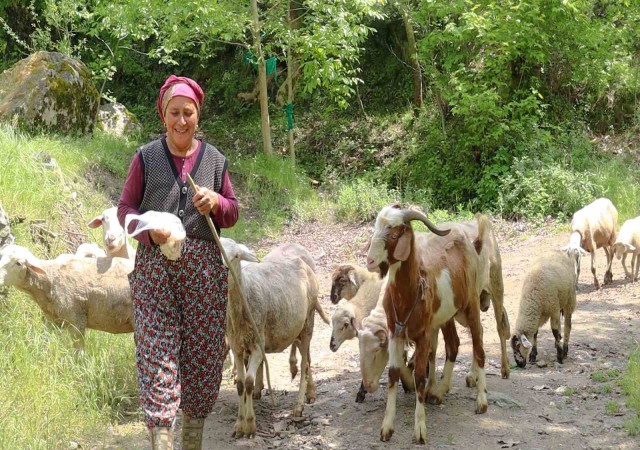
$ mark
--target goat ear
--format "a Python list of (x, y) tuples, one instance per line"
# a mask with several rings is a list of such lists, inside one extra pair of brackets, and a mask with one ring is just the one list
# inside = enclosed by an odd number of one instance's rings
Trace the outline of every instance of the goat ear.
[(411, 249), (411, 239), (410, 234), (405, 232), (398, 240), (395, 248), (393, 256), (396, 260), (401, 261), (405, 261), (408, 259)]
[(380, 342), (380, 347), (385, 349), (388, 345), (388, 335), (386, 331), (383, 330), (379, 330), (375, 332), (375, 334), (378, 338)]
[(520, 340), (522, 344), (525, 348), (531, 349), (533, 347), (531, 343), (523, 333), (520, 337)]
[(88, 227), (91, 228), (97, 228), (103, 225), (103, 217), (104, 216), (100, 215), (91, 220), (88, 224)]
[(348, 275), (348, 277), (351, 283), (355, 286), (357, 286), (357, 283), (355, 275), (355, 270), (349, 270)]

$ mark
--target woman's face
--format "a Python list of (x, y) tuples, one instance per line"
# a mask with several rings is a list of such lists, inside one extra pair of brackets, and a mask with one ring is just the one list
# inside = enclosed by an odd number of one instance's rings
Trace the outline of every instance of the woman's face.
[(167, 106), (165, 114), (165, 123), (167, 131), (167, 138), (173, 145), (174, 148), (180, 151), (188, 151), (191, 146), (196, 127), (198, 123), (198, 111), (196, 105), (191, 99), (181, 96), (176, 96), (171, 99)]

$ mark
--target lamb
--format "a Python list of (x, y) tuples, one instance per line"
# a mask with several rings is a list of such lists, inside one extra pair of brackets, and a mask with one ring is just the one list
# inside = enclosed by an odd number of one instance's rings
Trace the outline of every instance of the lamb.
[[(253, 394), (255, 387), (256, 373), (264, 357), (260, 349), (262, 342), (266, 353), (278, 353), (296, 342), (302, 356), (300, 384), (297, 401), (293, 412), (296, 417), (302, 416), (305, 398), (309, 402), (315, 401), (316, 394), (315, 385), (310, 372), (310, 343), (313, 330), (315, 312), (323, 310), (318, 302), (318, 282), (312, 269), (300, 258), (278, 258), (270, 253), (259, 263), (253, 254), (245, 247), (223, 237), (222, 242), (232, 270), (239, 278), (230, 277), (227, 334), (237, 369), (237, 387), (239, 398), (238, 414), (233, 433), (235, 437), (252, 437), (256, 434), (255, 414), (253, 406)], [(246, 298), (249, 310), (245, 310), (239, 297), (243, 294)], [(257, 330), (252, 329), (248, 315), (252, 314)], [(242, 260), (254, 262), (241, 266)]]
[(82, 243), (77, 249), (74, 256), (81, 257), (87, 257), (91, 258), (106, 257), (107, 253), (95, 243)]
[[(418, 444), (426, 443), (426, 418), (424, 403), (429, 391), (439, 392), (444, 381), (433, 389), (426, 386), (427, 359), (430, 355), (438, 328), (443, 327), (453, 318), (470, 328), (473, 345), (472, 373), (467, 378), (467, 386), (477, 386), (476, 413), (485, 413), (488, 407), (484, 367), (485, 357), (482, 339), (482, 326), (480, 320), (480, 293), (483, 288), (478, 258), (488, 237), (486, 219), (479, 222), (478, 242), (471, 243), (465, 234), (456, 229), (438, 229), (422, 212), (389, 206), (382, 209), (376, 219), (375, 227), (367, 257), (367, 268), (371, 271), (380, 271), (382, 276), (390, 274), (383, 302), (390, 338), (388, 346), (390, 363), (386, 410), (380, 434), (381, 440), (388, 441), (394, 432), (397, 386), (404, 365), (403, 356), (406, 342), (411, 341), (415, 343), (414, 360), (415, 364), (416, 402), (413, 439)], [(441, 237), (430, 239), (428, 246), (417, 240), (410, 224), (412, 220), (420, 220), (434, 233)], [(443, 379), (450, 380), (455, 360), (448, 360), (445, 365)], [(457, 352), (454, 340), (445, 333), (445, 343)], [(430, 385), (435, 377), (431, 375), (435, 369), (434, 364), (429, 364)]]
[[(331, 318), (332, 326), (332, 333), (330, 341), (330, 349), (335, 353), (344, 341), (357, 337), (362, 320), (373, 310), (378, 300), (384, 282), (377, 275), (373, 278), (359, 278), (358, 283), (340, 288), (337, 284), (332, 285), (332, 294), (341, 295), (346, 291), (355, 294), (348, 300), (340, 300)], [(352, 274), (358, 271), (351, 266), (340, 266), (343, 267), (350, 267), (354, 270), (347, 271)], [(353, 289), (355, 285), (356, 289), (354, 293)]]
[(337, 304), (342, 299), (351, 300), (356, 294), (360, 286), (369, 281), (378, 281), (377, 274), (368, 272), (365, 268), (355, 267), (349, 264), (344, 264), (337, 267), (332, 274), (332, 283), (330, 299), (333, 304)]
[(131, 235), (133, 237), (146, 230), (159, 229), (165, 229), (170, 231), (170, 235), (165, 242), (159, 245), (161, 251), (167, 259), (176, 260), (180, 258), (182, 246), (186, 238), (186, 231), (180, 219), (172, 213), (153, 211), (148, 211), (142, 214), (127, 214), (125, 221), (125, 227), (128, 231), (130, 222), (134, 220), (138, 222), (135, 229)]
[(120, 257), (132, 259), (135, 255), (135, 250), (127, 240), (125, 231), (120, 224), (117, 217), (117, 207), (112, 207), (105, 210), (99, 215), (92, 219), (88, 224), (89, 227), (94, 229), (103, 226), (103, 238), (105, 246), (107, 250), (107, 256), (114, 257)]
[(575, 259), (575, 279), (578, 283), (580, 271), (580, 257), (586, 255), (585, 251), (591, 254), (591, 269), (594, 279), (595, 290), (601, 288), (596, 275), (595, 262), (595, 251), (599, 248), (603, 248), (607, 258), (607, 267), (604, 278), (604, 285), (611, 283), (613, 279), (611, 268), (613, 259), (613, 245), (616, 241), (616, 236), (618, 213), (612, 202), (606, 198), (600, 198), (574, 213), (571, 224), (572, 232), (568, 245), (562, 249)]
[[(562, 251), (556, 250), (544, 255), (535, 261), (523, 284), (518, 316), (514, 333), (511, 339), (511, 345), (516, 363), (521, 368), (526, 367), (527, 357), (530, 362), (535, 362), (537, 355), (537, 337), (539, 328), (551, 318), (551, 328), (554, 336), (558, 362), (562, 363), (567, 356), (571, 326), (571, 318), (576, 306), (575, 273), (575, 260), (569, 255)], [(560, 332), (560, 316), (564, 315), (564, 344), (562, 344)]]
[[(626, 278), (631, 280), (632, 282), (638, 280), (638, 271), (640, 267), (640, 261), (638, 257), (640, 250), (640, 217), (625, 221), (620, 230), (616, 241), (613, 246), (614, 253), (617, 258), (622, 259), (622, 263), (625, 273)], [(632, 253), (631, 267), (631, 271), (627, 270), (626, 259), (629, 253)]]
[(127, 275), (134, 269), (134, 261), (116, 257), (88, 258), (62, 255), (54, 260), (43, 260), (36, 257), (25, 247), (11, 244), (0, 251), (0, 285), (12, 286), (31, 295), (48, 318), (55, 322), (69, 327), (74, 336), (74, 344), (77, 350), (84, 349), (84, 334), (86, 328), (115, 333), (128, 333), (134, 331), (133, 309)]

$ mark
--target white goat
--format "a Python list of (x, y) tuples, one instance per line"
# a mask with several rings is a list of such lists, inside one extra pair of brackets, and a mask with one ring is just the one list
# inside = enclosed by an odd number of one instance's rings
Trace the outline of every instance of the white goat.
[(117, 207), (112, 207), (105, 210), (98, 216), (91, 220), (87, 225), (91, 228), (103, 227), (103, 238), (105, 246), (107, 250), (107, 256), (128, 258), (133, 259), (135, 255), (135, 250), (127, 240), (125, 231), (120, 224), (117, 215)]
[(595, 263), (595, 253), (598, 248), (603, 248), (607, 258), (607, 267), (604, 278), (604, 285), (609, 284), (613, 279), (611, 268), (613, 259), (613, 245), (616, 240), (618, 213), (612, 202), (606, 198), (600, 198), (574, 213), (571, 224), (572, 232), (568, 245), (562, 249), (577, 261), (575, 265), (576, 283), (578, 282), (580, 271), (580, 257), (586, 255), (585, 251), (591, 253), (591, 271), (593, 275), (596, 290), (600, 287), (596, 274)]
[[(318, 302), (318, 283), (313, 271), (301, 258), (287, 258), (275, 260), (268, 255), (259, 263), (241, 265), (240, 260), (257, 261), (254, 255), (244, 247), (229, 239), (221, 239), (233, 271), (239, 278), (230, 277), (227, 334), (234, 355), (237, 372), (237, 387), (239, 398), (238, 416), (233, 432), (234, 437), (254, 436), (256, 431), (255, 414), (253, 406), (253, 395), (257, 371), (264, 358), (260, 348), (260, 342), (264, 343), (265, 353), (279, 353), (296, 342), (302, 355), (300, 385), (297, 401), (293, 411), (296, 418), (302, 415), (305, 398), (309, 402), (315, 401), (315, 386), (310, 371), (310, 343), (313, 330), (315, 312), (322, 309)], [(239, 298), (241, 293), (245, 296), (250, 311), (245, 311)], [(249, 315), (253, 317), (257, 330), (251, 329)]]
[[(536, 260), (527, 275), (523, 284), (518, 316), (514, 333), (511, 339), (511, 344), (515, 360), (519, 367), (525, 368), (528, 356), (529, 362), (535, 362), (537, 355), (537, 336), (539, 328), (550, 318), (552, 331), (554, 336), (558, 362), (562, 363), (567, 356), (571, 325), (571, 318), (576, 306), (575, 273), (575, 260), (563, 251), (554, 251), (546, 254)], [(560, 315), (564, 316), (564, 346), (561, 341), (560, 328)]]
[(84, 333), (87, 328), (114, 333), (126, 333), (134, 331), (133, 309), (127, 275), (134, 269), (134, 261), (118, 257), (94, 258), (75, 257), (74, 255), (62, 255), (54, 260), (42, 260), (34, 256), (27, 248), (16, 245), (10, 245), (0, 250), (0, 285), (12, 286), (31, 295), (48, 318), (57, 323), (70, 327), (75, 339), (75, 347), (81, 350), (84, 346)]
[[(638, 280), (638, 271), (640, 267), (640, 260), (639, 256), (640, 250), (640, 217), (625, 221), (621, 228), (616, 241), (613, 246), (614, 252), (617, 258), (622, 259), (622, 263), (625, 273), (626, 278), (631, 280), (632, 282)], [(631, 271), (627, 270), (626, 259), (629, 253), (632, 253), (631, 267)]]
[(91, 258), (106, 257), (107, 253), (100, 247), (94, 243), (84, 243), (79, 245), (75, 253), (75, 256), (80, 257), (87, 257)]
[(157, 229), (164, 229), (171, 232), (165, 243), (159, 245), (160, 249), (166, 258), (172, 260), (180, 259), (182, 246), (186, 238), (186, 231), (180, 219), (173, 214), (166, 212), (148, 211), (142, 214), (127, 214), (125, 221), (125, 227), (128, 231), (130, 222), (134, 220), (138, 221), (135, 229), (131, 236), (134, 237), (143, 231)]

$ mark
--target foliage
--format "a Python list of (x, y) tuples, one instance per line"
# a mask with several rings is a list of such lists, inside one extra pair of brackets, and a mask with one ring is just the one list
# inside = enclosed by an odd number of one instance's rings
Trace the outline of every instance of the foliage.
[(383, 207), (400, 199), (397, 191), (389, 190), (386, 185), (368, 181), (359, 178), (354, 181), (345, 183), (339, 188), (336, 198), (336, 218), (342, 221), (355, 223), (372, 221)]
[(629, 358), (629, 362), (623, 378), (623, 388), (627, 398), (626, 405), (635, 411), (635, 415), (625, 423), (625, 427), (631, 436), (636, 436), (640, 434), (640, 348), (636, 348)]

